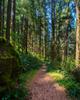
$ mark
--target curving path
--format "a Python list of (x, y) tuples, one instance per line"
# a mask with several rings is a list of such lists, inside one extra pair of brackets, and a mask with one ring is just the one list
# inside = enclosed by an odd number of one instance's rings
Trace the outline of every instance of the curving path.
[(30, 100), (69, 100), (67, 96), (64, 88), (60, 86), (54, 81), (52, 79), (49, 75), (47, 75), (46, 71), (46, 67), (44, 64), (43, 66), (39, 71), (33, 80), (32, 83), (30, 87), (30, 96), (31, 94)]

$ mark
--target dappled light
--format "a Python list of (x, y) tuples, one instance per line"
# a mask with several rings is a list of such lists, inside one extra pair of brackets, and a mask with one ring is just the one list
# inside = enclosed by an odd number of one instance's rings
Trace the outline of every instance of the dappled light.
[(64, 78), (64, 75), (62, 73), (56, 72), (52, 71), (54, 72), (49, 72), (48, 74), (55, 80), (60, 80)]
[(64, 88), (65, 87), (62, 87), (54, 81), (52, 77), (50, 77), (47, 73), (46, 75), (45, 71), (40, 70), (37, 74), (35, 79), (33, 81), (30, 89), (31, 97), (30, 96), (31, 100), (68, 100), (68, 98), (66, 94), (66, 92)]
[(0, 0), (0, 100), (80, 100), (80, 0)]
[(65, 89), (64, 88), (59, 86), (59, 84), (54, 84), (54, 88), (55, 87), (57, 91), (62, 92), (64, 93)]

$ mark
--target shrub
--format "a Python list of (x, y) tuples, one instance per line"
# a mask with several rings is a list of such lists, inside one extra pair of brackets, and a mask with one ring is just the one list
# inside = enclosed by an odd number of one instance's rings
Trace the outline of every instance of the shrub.
[(25, 88), (21, 86), (17, 87), (19, 88), (15, 88), (9, 91), (10, 90), (6, 90), (1, 98), (1, 100), (26, 100), (24, 99), (28, 98), (28, 90)]
[(80, 82), (80, 68), (78, 67), (76, 68), (72, 71), (72, 73), (77, 82)]
[(34, 69), (39, 69), (40, 65), (41, 67), (42, 62), (34, 56), (33, 56), (30, 54), (20, 54), (20, 57), (22, 65), (22, 71), (24, 72)]
[(65, 71), (70, 72), (75, 68), (75, 59), (72, 57), (66, 57), (68, 58), (64, 60), (64, 61), (61, 65), (63, 70), (67, 70)]

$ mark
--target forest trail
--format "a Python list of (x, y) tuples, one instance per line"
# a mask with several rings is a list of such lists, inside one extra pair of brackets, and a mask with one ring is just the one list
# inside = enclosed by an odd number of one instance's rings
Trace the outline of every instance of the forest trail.
[(46, 67), (44, 64), (42, 67), (38, 72), (33, 80), (31, 85), (30, 88), (30, 96), (31, 94), (30, 100), (69, 100), (67, 96), (64, 88), (60, 86), (54, 81), (53, 80), (46, 72)]

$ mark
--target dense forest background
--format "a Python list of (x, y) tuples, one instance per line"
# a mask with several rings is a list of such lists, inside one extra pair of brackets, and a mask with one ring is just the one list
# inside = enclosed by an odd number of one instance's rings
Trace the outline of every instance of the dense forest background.
[[(15, 87), (15, 83), (18, 84), (19, 76), (23, 73), (31, 71), (35, 69), (39, 69), (41, 65), (41, 64), (45, 63), (48, 67), (47, 70), (49, 70), (49, 71), (54, 69), (54, 65), (58, 69), (67, 71), (68, 75), (73, 73), (73, 75), (77, 81), (80, 81), (80, 31), (80, 1), (78, 0), (0, 0), (0, 89), (1, 97), (6, 97), (2, 94), (6, 94), (4, 91), (8, 90), (10, 94), (12, 87)], [(80, 90), (77, 90), (78, 88), (73, 91), (78, 91), (72, 94), (75, 94), (80, 94)], [(10, 100), (8, 99), (1, 99), (4, 100)], [(13, 100), (17, 100), (19, 99), (15, 99)], [(73, 83), (76, 84), (78, 83)], [(77, 86), (72, 86), (75, 87)], [(20, 99), (23, 100), (25, 99)]]

